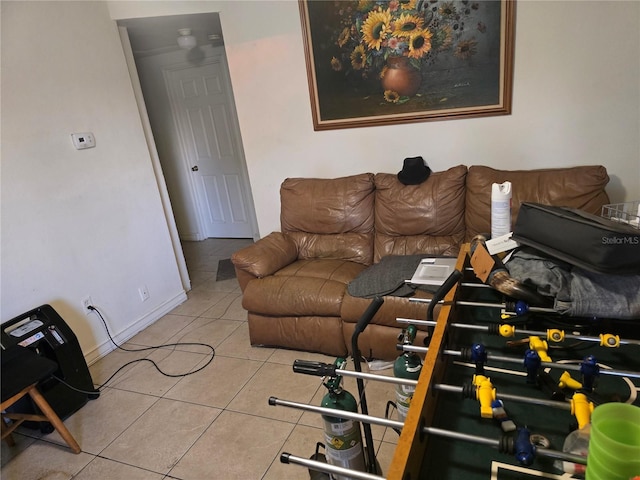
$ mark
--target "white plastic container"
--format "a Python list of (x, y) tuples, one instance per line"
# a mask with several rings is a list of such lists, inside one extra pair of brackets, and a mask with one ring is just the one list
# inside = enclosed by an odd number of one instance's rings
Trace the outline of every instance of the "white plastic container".
[(500, 236), (505, 235), (511, 232), (511, 211), (512, 189), (511, 182), (508, 181), (501, 184), (495, 183), (492, 184), (491, 200), (491, 238), (496, 238)]
[[(563, 452), (587, 458), (590, 438), (591, 425), (589, 424), (582, 429), (571, 432), (565, 439), (563, 447)], [(571, 474), (571, 478), (584, 478), (586, 468), (584, 465), (560, 460), (556, 460), (554, 463), (554, 467), (563, 472)]]

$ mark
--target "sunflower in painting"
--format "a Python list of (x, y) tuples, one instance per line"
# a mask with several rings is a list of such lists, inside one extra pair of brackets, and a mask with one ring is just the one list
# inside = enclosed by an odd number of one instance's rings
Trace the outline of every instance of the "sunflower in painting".
[(356, 70), (360, 70), (364, 68), (366, 64), (366, 54), (365, 49), (363, 45), (358, 45), (351, 53), (350, 58), (352, 67)]
[(425, 56), (431, 49), (431, 43), (432, 33), (428, 30), (423, 30), (417, 32), (410, 37), (409, 44), (409, 50), (407, 56), (415, 59), (419, 59)]
[(366, 44), (367, 48), (379, 50), (384, 40), (389, 36), (391, 29), (391, 15), (389, 10), (384, 11), (372, 11), (367, 17), (361, 29), (363, 42)]
[(419, 32), (423, 31), (424, 20), (421, 16), (406, 14), (402, 14), (394, 24), (393, 36), (398, 37), (409, 37)]

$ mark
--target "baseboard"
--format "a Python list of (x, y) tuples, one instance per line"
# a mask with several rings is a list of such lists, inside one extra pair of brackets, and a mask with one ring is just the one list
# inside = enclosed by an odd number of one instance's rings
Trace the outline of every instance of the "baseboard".
[[(121, 345), (159, 319), (187, 300), (187, 295), (185, 291), (181, 291), (173, 297), (169, 299), (128, 326), (123, 330), (112, 335), (113, 340), (118, 344)], [(110, 340), (109, 339), (97, 346), (86, 354), (85, 359), (88, 365), (91, 365), (112, 351), (116, 348)]]
[(180, 240), (183, 241), (202, 241), (206, 239), (207, 238), (203, 236), (199, 233), (198, 232), (194, 233), (180, 234)]

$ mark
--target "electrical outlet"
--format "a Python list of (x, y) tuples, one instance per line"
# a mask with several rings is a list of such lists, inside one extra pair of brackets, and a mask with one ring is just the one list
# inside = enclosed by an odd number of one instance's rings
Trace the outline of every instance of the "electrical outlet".
[(91, 311), (88, 306), (93, 306), (92, 300), (90, 296), (87, 296), (82, 299), (82, 306), (84, 313), (88, 315), (89, 313), (90, 315)]
[(140, 297), (143, 302), (149, 299), (149, 292), (145, 284), (138, 289)]

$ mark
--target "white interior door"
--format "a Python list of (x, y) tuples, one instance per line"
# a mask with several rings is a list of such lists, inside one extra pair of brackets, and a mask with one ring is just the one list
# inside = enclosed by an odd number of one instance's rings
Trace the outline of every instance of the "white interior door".
[(248, 180), (243, 170), (242, 153), (239, 129), (235, 120), (235, 111), (231, 89), (223, 63), (223, 56), (219, 55), (205, 60), (202, 65), (173, 67), (164, 71), (166, 84), (177, 126), (186, 165), (191, 173), (203, 231), (207, 237), (252, 238), (253, 234), (250, 213), (251, 204)]

